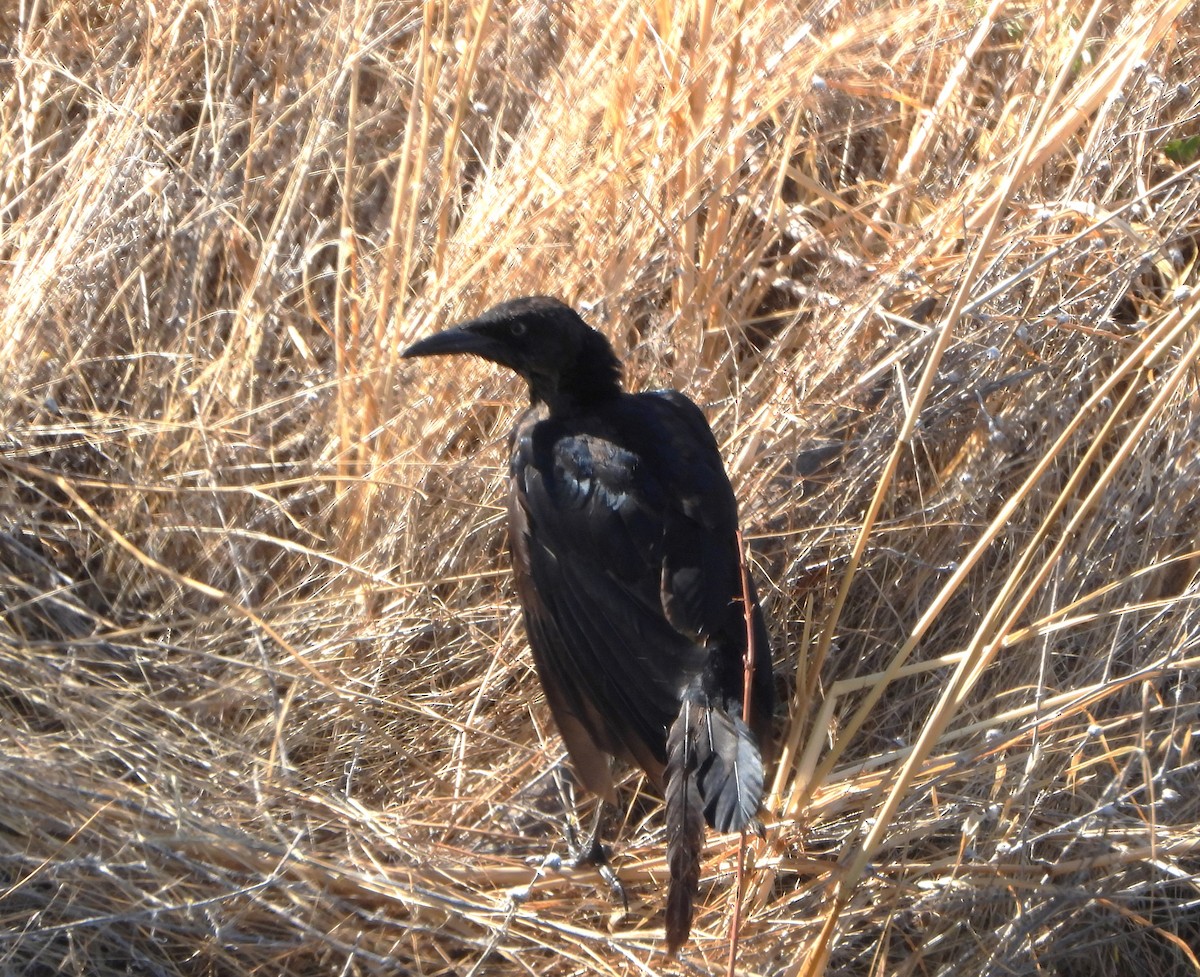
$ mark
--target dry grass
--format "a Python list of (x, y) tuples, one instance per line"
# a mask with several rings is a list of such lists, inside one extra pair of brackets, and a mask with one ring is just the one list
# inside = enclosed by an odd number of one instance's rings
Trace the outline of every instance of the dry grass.
[(25, 0), (0, 17), (0, 766), (0, 972), (13, 975), (722, 973), (737, 839), (711, 839), (697, 936), (677, 963), (661, 956), (662, 817), (630, 777), (616, 857), (634, 908), (620, 924), (598, 878), (539, 868), (544, 851), (563, 848), (562, 752), (533, 678), (503, 557), (504, 440), (523, 392), (497, 370), (398, 363), (401, 344), (495, 300), (537, 291), (585, 304), (627, 357), (630, 385), (677, 385), (706, 406), (735, 479), (778, 650), (780, 750), (765, 841), (752, 841), (739, 969), (748, 974), (1176, 975), (1200, 973), (1200, 692), (1200, 178), (1186, 138), (1200, 134), (1200, 17), (1184, 0), (1134, 0), (1126, 5), (883, 2), (744, 5), (596, 3), (97, 4)]

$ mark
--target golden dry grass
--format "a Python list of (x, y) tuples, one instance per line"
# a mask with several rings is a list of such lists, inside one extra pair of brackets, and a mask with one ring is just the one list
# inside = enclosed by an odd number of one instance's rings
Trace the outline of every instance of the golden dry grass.
[(543, 853), (563, 849), (563, 755), (532, 675), (503, 555), (504, 440), (524, 392), (487, 366), (398, 362), (403, 343), (504, 297), (546, 291), (583, 305), (626, 355), (630, 386), (678, 386), (706, 406), (735, 481), (778, 651), (780, 746), (764, 841), (751, 840), (738, 971), (750, 974), (1194, 974), (1200, 971), (1200, 692), (1200, 189), (1192, 143), (1200, 130), (1200, 16), (1185, 0), (1133, 0), (1127, 5), (883, 2), (787, 4), (327, 3), (121, 4), (25, 0), (0, 12), (0, 966), (2, 974), (623, 974), (724, 972), (736, 838), (711, 838), (696, 936), (677, 963), (661, 956), (662, 829), (659, 808), (628, 778), (616, 859), (634, 905), (623, 923), (594, 875), (541, 869)]

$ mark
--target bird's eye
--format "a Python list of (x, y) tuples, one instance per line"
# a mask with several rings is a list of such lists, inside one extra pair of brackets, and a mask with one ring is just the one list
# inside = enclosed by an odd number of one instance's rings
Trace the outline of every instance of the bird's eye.
[(519, 337), (524, 336), (527, 331), (527, 325), (522, 321), (517, 320), (511, 324), (511, 331), (514, 336)]

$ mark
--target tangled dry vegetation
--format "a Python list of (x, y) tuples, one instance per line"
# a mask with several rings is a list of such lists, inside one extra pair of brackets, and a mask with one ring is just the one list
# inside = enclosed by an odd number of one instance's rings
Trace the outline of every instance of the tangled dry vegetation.
[(1200, 16), (1183, 0), (1085, 4), (891, 2), (758, 4), (280, 2), (112, 4), (51, 0), (7, 5), (0, 70), (0, 973), (181, 975), (723, 973), (737, 838), (711, 838), (696, 937), (676, 962), (661, 955), (662, 812), (627, 778), (615, 857), (634, 904), (623, 922), (594, 874), (554, 871), (541, 857), (563, 845), (569, 779), (527, 656), (503, 555), (504, 440), (523, 393), (511, 378), (472, 362), (457, 369), (397, 361), (401, 344), (504, 297), (550, 291), (578, 304), (626, 352), (630, 386), (679, 386), (706, 407), (734, 477), (778, 652), (779, 742), (765, 838), (750, 841), (737, 969), (748, 974), (1197, 974), (1200, 937), (1200, 693), (1200, 274)]

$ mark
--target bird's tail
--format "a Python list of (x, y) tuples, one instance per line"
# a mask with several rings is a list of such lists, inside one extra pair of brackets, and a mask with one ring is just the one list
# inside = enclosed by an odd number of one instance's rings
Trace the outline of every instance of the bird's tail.
[(763, 780), (761, 756), (754, 737), (740, 717), (709, 703), (707, 697), (698, 692), (685, 695), (679, 714), (668, 732), (665, 790), (669, 879), (666, 908), (666, 935), (669, 952), (673, 955), (689, 936), (698, 886), (705, 821), (721, 832), (741, 830), (757, 812), (761, 799)]
[(665, 776), (665, 795), (669, 880), (666, 904), (666, 936), (669, 954), (674, 955), (688, 938), (693, 915), (694, 900), (698, 887), (704, 827), (703, 806), (696, 776), (697, 756), (696, 744), (698, 723), (705, 708), (685, 698), (668, 734)]

